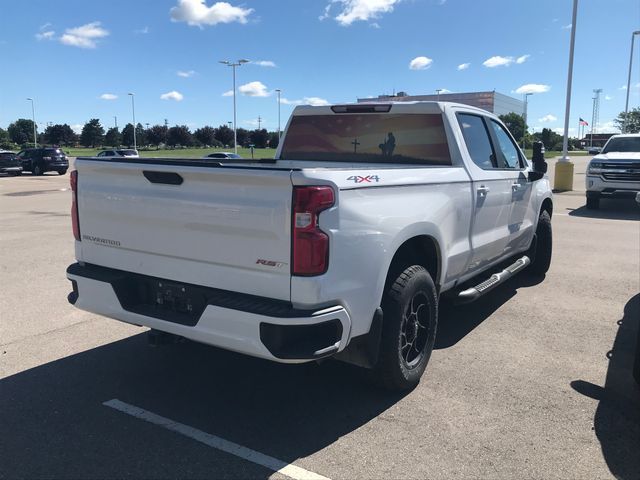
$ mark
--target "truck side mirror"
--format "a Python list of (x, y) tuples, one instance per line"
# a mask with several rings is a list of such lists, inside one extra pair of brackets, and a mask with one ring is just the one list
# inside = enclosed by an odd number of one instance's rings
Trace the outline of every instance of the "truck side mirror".
[(534, 181), (541, 179), (547, 171), (548, 167), (547, 163), (544, 158), (544, 153), (545, 151), (543, 143), (539, 141), (533, 142), (533, 154), (532, 158), (533, 168), (529, 175), (529, 180)]

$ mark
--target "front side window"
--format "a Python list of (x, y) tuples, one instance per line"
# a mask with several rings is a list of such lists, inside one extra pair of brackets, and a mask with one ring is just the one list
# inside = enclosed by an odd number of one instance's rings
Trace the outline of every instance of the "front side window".
[(491, 143), (488, 130), (482, 117), (476, 115), (466, 114), (458, 114), (458, 121), (470, 156), (473, 162), (479, 167), (486, 170), (496, 168), (495, 157)]
[(520, 168), (520, 158), (518, 149), (505, 129), (498, 123), (491, 119), (490, 123), (498, 143), (499, 153), (501, 153), (500, 157), (502, 165), (499, 166), (502, 168), (516, 169)]
[(438, 114), (383, 114), (377, 113), (349, 114), (306, 115), (294, 116), (285, 136), (280, 158), (290, 160), (310, 160), (338, 162), (362, 162), (439, 165), (452, 165), (442, 115)]

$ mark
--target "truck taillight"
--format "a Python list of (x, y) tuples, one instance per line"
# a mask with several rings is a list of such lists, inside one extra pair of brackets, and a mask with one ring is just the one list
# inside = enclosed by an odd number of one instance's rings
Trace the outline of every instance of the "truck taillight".
[(328, 267), (329, 255), (329, 236), (319, 228), (318, 223), (319, 213), (333, 206), (335, 201), (333, 188), (326, 186), (306, 186), (304, 187), (294, 187), (292, 213), (292, 275), (307, 276), (319, 275), (325, 273)]
[(70, 184), (72, 192), (72, 204), (71, 208), (72, 226), (74, 236), (77, 241), (81, 241), (79, 223), (77, 191), (78, 174), (77, 170), (73, 170), (70, 174)]

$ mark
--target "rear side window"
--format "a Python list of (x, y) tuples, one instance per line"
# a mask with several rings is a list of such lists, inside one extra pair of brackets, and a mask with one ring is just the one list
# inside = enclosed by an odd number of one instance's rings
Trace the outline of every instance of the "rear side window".
[(2, 159), (4, 160), (13, 158), (16, 155), (12, 153), (0, 153), (0, 159)]
[(134, 150), (131, 150), (128, 149), (124, 150), (117, 150), (117, 152), (119, 155), (126, 156), (132, 156), (137, 154), (138, 153)]
[(491, 143), (488, 130), (482, 117), (476, 115), (462, 114), (458, 114), (458, 121), (470, 156), (473, 162), (482, 169), (491, 169), (496, 168), (495, 157)]
[(281, 153), (281, 159), (300, 160), (312, 160), (338, 162), (364, 162), (439, 165), (452, 165), (442, 118), (442, 114), (368, 114), (339, 114), (300, 116), (294, 116), (287, 131)]
[(63, 152), (59, 149), (45, 149), (44, 152), (45, 155), (63, 155)]

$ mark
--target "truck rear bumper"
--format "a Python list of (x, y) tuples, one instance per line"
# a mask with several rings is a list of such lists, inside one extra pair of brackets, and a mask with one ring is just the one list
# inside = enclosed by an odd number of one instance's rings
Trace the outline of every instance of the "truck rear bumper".
[(253, 356), (284, 363), (299, 363), (330, 356), (344, 349), (348, 342), (351, 329), (351, 320), (345, 309), (340, 306), (307, 310), (298, 310), (285, 302), (184, 284), (188, 295), (204, 299), (201, 306), (195, 300), (189, 312), (186, 308), (168, 310), (161, 305), (150, 302), (158, 292), (154, 290), (151, 295), (147, 295), (149, 288), (158, 283), (166, 282), (175, 288), (175, 284), (170, 281), (98, 266), (76, 263), (67, 268), (67, 278), (72, 282), (73, 290), (69, 295), (69, 302), (81, 309), (128, 323), (147, 327), (187, 338), (199, 342)]

